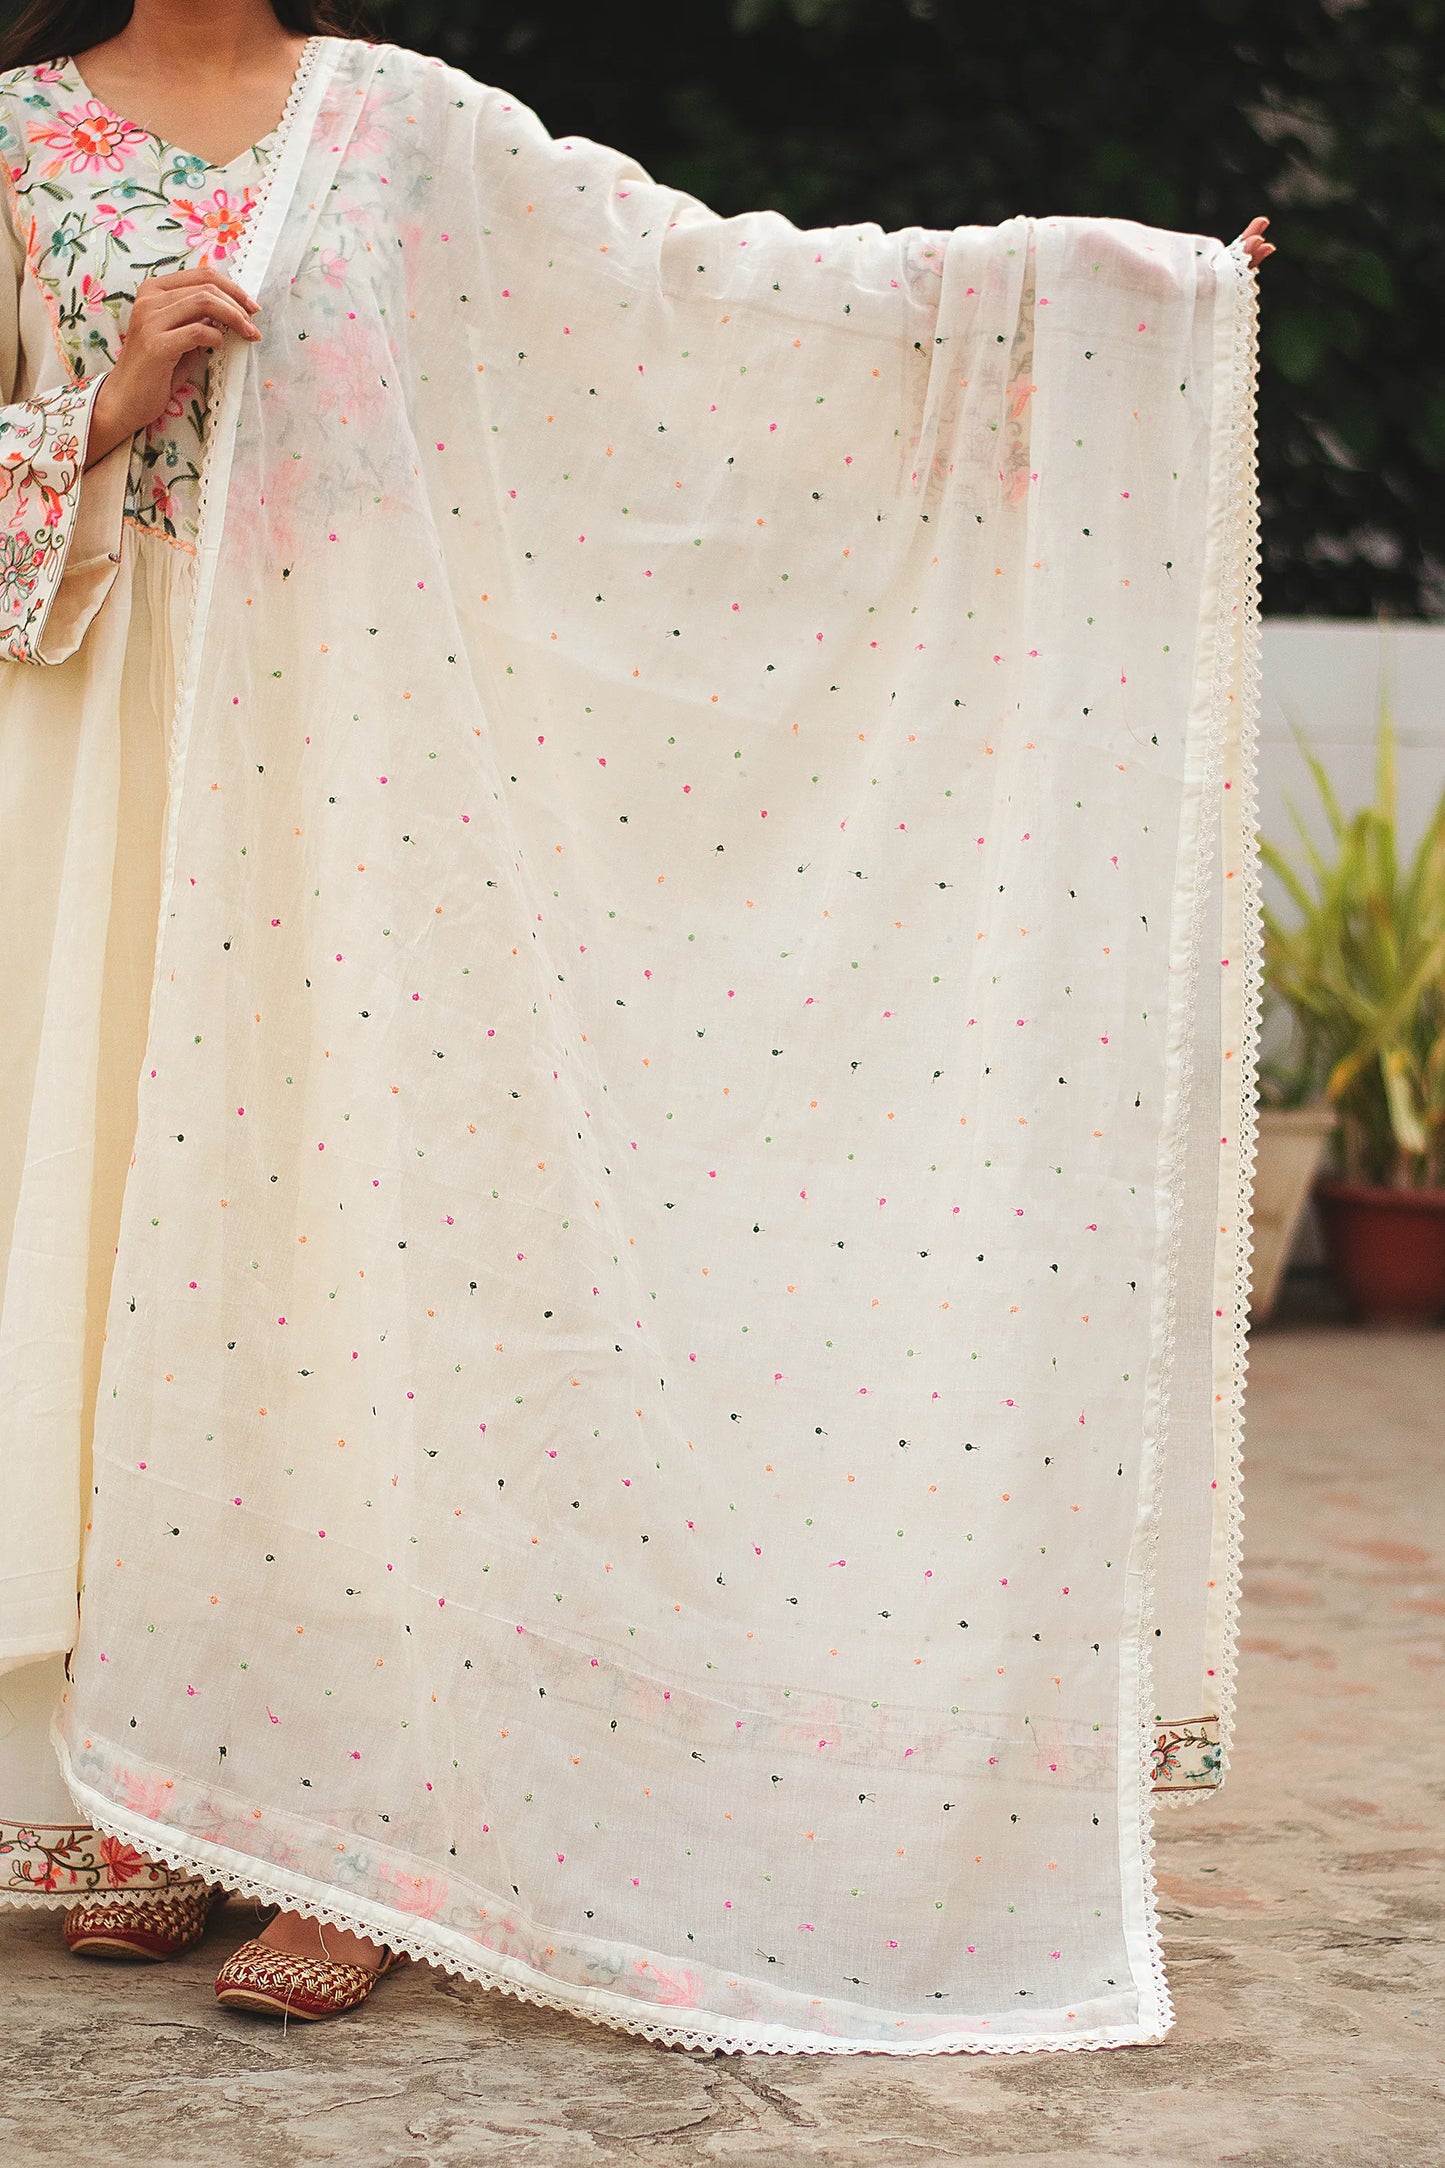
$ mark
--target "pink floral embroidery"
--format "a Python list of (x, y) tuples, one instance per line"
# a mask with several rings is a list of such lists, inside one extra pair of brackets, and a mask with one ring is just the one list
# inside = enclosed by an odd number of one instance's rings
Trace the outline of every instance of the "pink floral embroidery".
[(118, 1838), (102, 1835), (87, 1825), (26, 1825), (0, 1822), (0, 1890), (8, 1897), (23, 1900), (52, 1894), (125, 1888), (134, 1882), (148, 1888), (163, 1889), (180, 1878)]
[(430, 1877), (417, 1877), (399, 1873), (387, 1863), (379, 1861), (376, 1866), (379, 1877), (392, 1888), (396, 1909), (426, 1917), (433, 1917), (446, 1900), (449, 1893), (446, 1884)]
[(138, 1814), (152, 1821), (164, 1821), (173, 1802), (174, 1780), (117, 1767), (114, 1776), (115, 1785), (123, 1796), (124, 1804)]
[(30, 130), (30, 140), (57, 153), (42, 169), (47, 180), (67, 167), (74, 174), (99, 173), (103, 168), (118, 173), (147, 138), (144, 131), (120, 118), (93, 97), (83, 107), (59, 111), (51, 122), (37, 122)]
[(32, 614), (29, 606), (51, 566), (52, 558), (49, 532), (59, 522), (51, 516), (56, 502), (53, 490), (47, 494), (42, 485), (41, 492), (44, 509), (40, 534), (33, 535), (17, 525), (0, 534), (0, 616), (25, 622)]
[(147, 438), (164, 436), (170, 433), (168, 424), (184, 415), (189, 402), (198, 396), (198, 387), (193, 381), (188, 380), (173, 388), (166, 406), (146, 427)]
[(126, 1884), (138, 1876), (150, 1874), (153, 1870), (151, 1864), (128, 1843), (114, 1836), (105, 1835), (100, 1838), (98, 1849), (111, 1883), (118, 1886)]
[(238, 203), (225, 187), (217, 187), (208, 199), (175, 198), (173, 208), (182, 220), (187, 248), (202, 248), (199, 263), (225, 259), (233, 250), (243, 234), (246, 220), (254, 204), (254, 195), (249, 185)]
[(120, 240), (125, 234), (135, 230), (136, 221), (126, 216), (121, 208), (108, 202), (100, 202), (96, 207), (97, 222), (106, 224), (113, 239)]
[(664, 2006), (678, 2008), (696, 2008), (698, 2003), (698, 1989), (694, 1976), (684, 1971), (669, 1971), (648, 1960), (635, 1960), (633, 1962), (633, 1971), (652, 1985), (657, 2003)]

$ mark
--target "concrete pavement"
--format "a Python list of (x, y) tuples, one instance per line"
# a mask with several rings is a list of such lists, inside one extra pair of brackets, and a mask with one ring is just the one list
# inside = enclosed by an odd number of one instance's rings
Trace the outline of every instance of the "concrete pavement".
[(388, 1978), (355, 2019), (287, 2030), (217, 2011), (209, 1985), (220, 1955), (255, 1929), (254, 1909), (234, 1900), (200, 1952), (169, 1966), (88, 1968), (64, 1953), (56, 1916), (0, 1914), (0, 2164), (161, 2168), (569, 2168), (623, 2161), (641, 2168), (854, 2168), (1002, 2162), (1013, 2168), (1222, 2168), (1434, 2168), (1445, 2161), (1441, 1922), (1445, 1907), (1445, 1334), (1373, 1335), (1334, 1325), (1261, 1328), (1251, 1355), (1246, 1478), (1246, 1578), (1239, 1738), (1229, 1779), (1217, 1798), (1156, 1815), (1163, 1922), (1178, 2023), (1159, 2048), (1006, 2058), (711, 2058), (656, 2049), (411, 1966)]

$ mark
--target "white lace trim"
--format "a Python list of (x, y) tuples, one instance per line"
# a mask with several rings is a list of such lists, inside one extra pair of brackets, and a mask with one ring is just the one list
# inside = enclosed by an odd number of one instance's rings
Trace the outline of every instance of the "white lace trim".
[(1164, 2032), (1137, 2026), (1102, 2027), (1076, 2034), (1043, 2034), (1004, 2041), (979, 2033), (950, 2033), (926, 2042), (850, 2040), (767, 2025), (685, 2022), (647, 2014), (638, 2004), (604, 1989), (564, 1989), (514, 1958), (489, 1958), (458, 1934), (359, 1895), (338, 1903), (333, 1892), (321, 1897), (314, 1882), (271, 1865), (258, 1874), (255, 1859), (194, 1836), (176, 1843), (178, 1832), (121, 1809), (75, 1777), (62, 1742), (57, 1744), (64, 1774), (77, 1803), (101, 1831), (126, 1839), (165, 1864), (222, 1885), (231, 1892), (378, 1940), (391, 1949), (522, 2001), (572, 2015), (604, 2028), (637, 2036), (656, 2044), (717, 2053), (930, 2055), (970, 2053), (998, 2055), (1097, 2049), (1158, 2043)]
[[(1176, 1068), (1161, 1149), (1161, 1181), (1168, 1215), (1163, 1237), (1162, 1305), (1151, 1366), (1156, 1380), (1141, 1475), (1142, 1500), (1136, 1544), (1140, 1590), (1130, 1624), (1135, 1693), (1134, 1723), (1138, 1749), (1137, 1807), (1142, 1881), (1144, 1955), (1152, 1987), (1167, 2026), (1174, 2018), (1163, 1958), (1152, 1816), (1155, 1797), (1179, 1795), (1154, 1789), (1151, 1751), (1159, 1730), (1149, 1630), (1156, 1615), (1157, 1566), (1164, 1502), (1163, 1470), (1169, 1430), (1178, 1318), (1178, 1274), (1195, 1074), (1199, 972), (1213, 852), (1222, 850), (1219, 803), (1231, 678), (1233, 596), (1238, 545), (1238, 436), (1244, 389), (1240, 378), (1241, 327), (1239, 259), (1229, 252), (1234, 275), (1216, 305), (1229, 307), (1226, 383), (1215, 382), (1209, 505), (1211, 523), (1218, 490), (1223, 492), (1223, 512), (1214, 617), (1209, 649), (1211, 672), (1192, 835), (1184, 833), (1192, 883), (1178, 964), (1178, 991), (1171, 1005), (1170, 1029)], [(1220, 452), (1219, 416), (1228, 432)]]
[(1239, 791), (1241, 914), (1239, 956), (1242, 972), (1233, 1223), (1235, 1241), (1229, 1321), (1228, 1445), (1222, 1476), (1227, 1488), (1221, 1624), (1218, 1657), (1219, 1766), (1216, 1785), (1155, 1792), (1172, 1807), (1210, 1797), (1228, 1773), (1236, 1707), (1243, 1536), (1242, 1469), (1253, 1243), (1251, 1220), (1257, 1141), (1257, 1073), (1261, 1026), (1263, 959), (1260, 862), (1257, 845), (1260, 688), (1259, 519), (1257, 488), (1257, 400), (1259, 357), (1259, 282), (1239, 239), (1228, 249), (1236, 270), (1228, 400), (1232, 424), (1224, 558), (1212, 714), (1219, 751), (1233, 683), (1239, 734), (1237, 786)]
[(1220, 1685), (1220, 1778), (1228, 1771), (1236, 1702), (1243, 1532), (1242, 1465), (1253, 1241), (1251, 1219), (1257, 1144), (1257, 1071), (1262, 1019), (1263, 949), (1260, 864), (1257, 844), (1260, 687), (1259, 524), (1257, 489), (1257, 393), (1259, 345), (1259, 294), (1257, 277), (1237, 240), (1231, 247), (1241, 264), (1243, 325), (1235, 344), (1235, 383), (1231, 392), (1237, 435), (1231, 526), (1240, 532), (1229, 566), (1242, 584), (1233, 599), (1239, 613), (1239, 765), (1242, 907), (1243, 1023), (1240, 1052), (1231, 1371), (1229, 1398), (1228, 1527)]

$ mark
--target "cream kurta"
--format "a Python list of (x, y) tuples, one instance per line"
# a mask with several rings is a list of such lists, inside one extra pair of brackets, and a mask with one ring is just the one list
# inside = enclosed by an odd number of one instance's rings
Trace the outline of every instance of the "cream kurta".
[(48, 1739), (70, 1634), (56, 1634), (57, 1595), (76, 1586), (105, 1316), (133, 1135), (160, 904), (167, 737), (192, 585), (205, 372), (159, 424), (85, 473), (54, 451), (82, 431), (139, 278), (233, 248), (255, 199), (266, 143), (217, 169), (119, 120), (65, 63), (0, 77), (0, 137), (10, 178), (0, 220), (0, 518), (0, 636), (16, 659), (0, 663), (0, 919), (6, 942), (0, 1084), (0, 1463), (8, 1469), (0, 1550), (0, 1901), (65, 1903), (92, 1890), (167, 1879), (78, 1821)]

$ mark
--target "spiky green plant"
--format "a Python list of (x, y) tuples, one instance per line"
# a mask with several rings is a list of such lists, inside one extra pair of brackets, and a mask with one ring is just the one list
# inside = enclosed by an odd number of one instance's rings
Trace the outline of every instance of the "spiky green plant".
[(1407, 1188), (1445, 1186), (1445, 792), (1407, 866), (1399, 865), (1396, 820), (1396, 739), (1388, 705), (1380, 717), (1374, 802), (1346, 819), (1323, 766), (1296, 727), (1295, 735), (1316, 785), (1333, 849), (1321, 851), (1293, 803), (1288, 807), (1303, 848), (1303, 862), (1291, 863), (1275, 845), (1261, 841), (1261, 855), (1298, 910), (1298, 921), (1288, 924), (1272, 909), (1263, 912), (1266, 991), (1288, 1006), (1293, 1029), (1286, 1081), (1288, 1098), (1323, 1097), (1339, 1114), (1334, 1150), (1339, 1171), (1354, 1179)]

